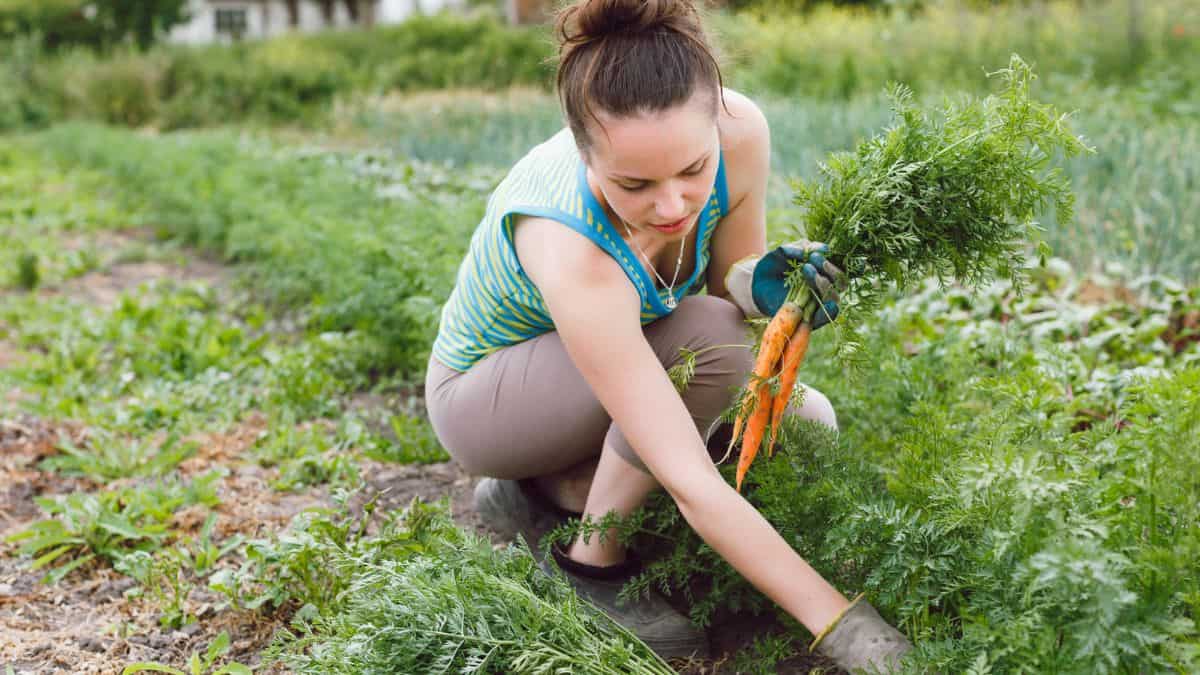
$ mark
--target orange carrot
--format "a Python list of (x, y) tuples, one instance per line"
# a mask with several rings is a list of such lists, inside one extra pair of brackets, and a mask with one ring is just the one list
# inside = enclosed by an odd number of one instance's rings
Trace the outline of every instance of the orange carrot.
[(769, 418), (771, 407), (771, 394), (769, 386), (764, 382), (759, 390), (754, 411), (748, 419), (746, 425), (746, 430), (736, 471), (736, 488), (739, 493), (743, 479), (756, 454)]
[(754, 367), (747, 385), (748, 397), (742, 401), (741, 408), (735, 420), (733, 432), (729, 445), (730, 451), (736, 442), (746, 417), (752, 414), (757, 400), (759, 384), (764, 382), (773, 375), (787, 340), (803, 317), (801, 306), (791, 302), (785, 302), (772, 318), (764, 332)]
[[(767, 382), (774, 374), (789, 337), (794, 333), (803, 316), (801, 305), (789, 301), (784, 303), (776, 313), (765, 330), (753, 370), (747, 387), (750, 392), (750, 401), (745, 402), (735, 421), (734, 434), (730, 442), (730, 450), (736, 441), (744, 419), (746, 426), (738, 468), (738, 486), (740, 491), (741, 477), (752, 461), (760, 443), (767, 423), (770, 417), (770, 390)], [(748, 405), (750, 407), (749, 416), (745, 417)]]
[(780, 378), (780, 390), (773, 402), (771, 420), (771, 428), (767, 446), (769, 456), (773, 456), (773, 449), (780, 424), (794, 388), (799, 368), (803, 360), (808, 347), (812, 328), (808, 322), (802, 322), (793, 335), (783, 356)]

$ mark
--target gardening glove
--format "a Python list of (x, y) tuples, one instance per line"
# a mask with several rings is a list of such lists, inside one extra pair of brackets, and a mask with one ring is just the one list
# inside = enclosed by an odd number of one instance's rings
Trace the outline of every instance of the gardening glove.
[(810, 648), (829, 658), (845, 671), (853, 673), (859, 670), (889, 672), (899, 669), (899, 664), (904, 655), (912, 649), (912, 645), (903, 634), (883, 620), (874, 608), (860, 594), (836, 619), (817, 636)]
[(735, 302), (747, 317), (773, 317), (788, 296), (785, 280), (792, 268), (791, 261), (802, 266), (804, 277), (820, 299), (822, 306), (814, 313), (812, 329), (816, 330), (836, 318), (839, 310), (837, 288), (845, 286), (845, 274), (825, 258), (829, 248), (824, 243), (799, 240), (775, 248), (762, 256), (748, 256), (734, 263), (725, 277), (725, 284)]

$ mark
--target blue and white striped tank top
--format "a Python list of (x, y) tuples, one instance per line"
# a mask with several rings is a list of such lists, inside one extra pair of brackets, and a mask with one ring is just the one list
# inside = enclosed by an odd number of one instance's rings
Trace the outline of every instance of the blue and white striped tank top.
[[(473, 234), (468, 251), (457, 272), (456, 285), (442, 310), (438, 333), (433, 346), (433, 355), (447, 366), (462, 373), (493, 352), (555, 329), (541, 294), (519, 265), (512, 239), (515, 216), (523, 214), (553, 219), (583, 234), (620, 263), (642, 299), (641, 321), (644, 325), (671, 313), (664, 303), (668, 290), (658, 288), (631, 248), (616, 232), (586, 183), (586, 167), (567, 127), (523, 157), (491, 194), (484, 217)], [(698, 221), (696, 260), (692, 276), (675, 289), (676, 299), (699, 292), (710, 257), (711, 238), (718, 220), (729, 211), (724, 162), (721, 156), (712, 194)]]

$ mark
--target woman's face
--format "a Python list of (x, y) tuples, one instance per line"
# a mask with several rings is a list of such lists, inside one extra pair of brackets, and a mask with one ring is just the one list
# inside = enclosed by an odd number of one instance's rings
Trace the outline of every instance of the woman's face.
[[(607, 205), (635, 231), (648, 231), (669, 239), (683, 238), (691, 231), (711, 194), (719, 164), (719, 137), (712, 97), (698, 92), (687, 103), (665, 111), (622, 118), (599, 114), (603, 129), (591, 123), (589, 133), (592, 144), (586, 158), (589, 170)], [(613, 223), (620, 233), (624, 228), (618, 223)]]

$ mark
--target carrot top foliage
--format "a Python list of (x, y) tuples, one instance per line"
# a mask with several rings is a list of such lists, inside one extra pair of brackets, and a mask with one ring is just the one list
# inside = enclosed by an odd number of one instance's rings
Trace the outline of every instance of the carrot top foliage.
[(1020, 285), (1026, 249), (1033, 242), (1044, 259), (1050, 252), (1035, 218), (1053, 207), (1060, 223), (1071, 219), (1074, 199), (1067, 180), (1059, 168), (1049, 166), (1057, 154), (1072, 156), (1092, 150), (1067, 127), (1067, 116), (1029, 98), (1033, 69), (1014, 54), (1008, 67), (992, 74), (1004, 80), (1004, 90), (994, 95), (946, 100), (935, 117), (917, 107), (908, 88), (898, 84), (889, 89), (894, 121), (885, 131), (860, 143), (853, 152), (834, 153), (820, 167), (821, 179), (813, 183), (795, 182), (795, 201), (805, 209), (803, 229), (808, 238), (829, 244), (830, 258), (851, 276), (849, 292), (843, 302), (843, 323), (853, 329), (855, 318), (876, 309), (889, 281), (900, 290), (931, 276), (976, 287), (999, 276)]

